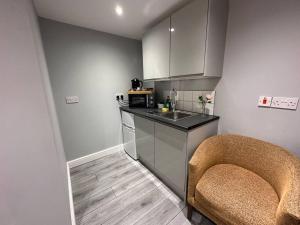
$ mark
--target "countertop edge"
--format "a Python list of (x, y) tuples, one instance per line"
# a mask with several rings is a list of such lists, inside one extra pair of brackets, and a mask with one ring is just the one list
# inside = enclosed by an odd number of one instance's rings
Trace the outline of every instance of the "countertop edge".
[(185, 127), (171, 123), (170, 123), (166, 120), (160, 119), (150, 115), (149, 116), (144, 114), (144, 113), (137, 112), (128, 108), (120, 107), (119, 107), (121, 111), (123, 111), (131, 113), (144, 118), (160, 123), (174, 128), (180, 130), (187, 132), (192, 130), (196, 128), (204, 125), (209, 123), (220, 119), (220, 117), (218, 116), (214, 116), (211, 118), (204, 121), (200, 122), (197, 124), (187, 127)]

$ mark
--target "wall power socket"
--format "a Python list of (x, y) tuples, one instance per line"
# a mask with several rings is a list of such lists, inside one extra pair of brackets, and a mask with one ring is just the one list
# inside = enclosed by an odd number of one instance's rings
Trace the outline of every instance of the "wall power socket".
[(271, 105), (272, 108), (286, 109), (295, 110), (297, 109), (298, 101), (299, 103), (299, 98), (297, 97), (273, 97)]
[(116, 93), (115, 96), (117, 101), (124, 100), (124, 94), (122, 93)]
[(79, 97), (77, 96), (67, 96), (65, 97), (66, 103), (67, 104), (72, 104), (79, 103)]
[(298, 97), (273, 97), (265, 96), (261, 96), (259, 97), (258, 106), (260, 107), (264, 107), (282, 109), (297, 110), (299, 99)]

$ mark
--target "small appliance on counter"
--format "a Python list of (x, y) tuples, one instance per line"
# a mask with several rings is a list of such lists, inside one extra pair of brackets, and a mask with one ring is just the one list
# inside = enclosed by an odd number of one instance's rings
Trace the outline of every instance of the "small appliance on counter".
[(131, 80), (132, 88), (132, 90), (142, 90), (143, 86), (143, 82), (136, 78), (135, 78)]
[(129, 107), (136, 108), (154, 108), (155, 103), (154, 100), (154, 94), (153, 89), (147, 89), (137, 90), (131, 89), (133, 90), (129, 90), (128, 93)]

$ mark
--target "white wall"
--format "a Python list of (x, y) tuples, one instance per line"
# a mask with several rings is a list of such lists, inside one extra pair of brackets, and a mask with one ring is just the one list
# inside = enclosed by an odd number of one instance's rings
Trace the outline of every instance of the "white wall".
[(0, 0), (0, 7), (0, 124), (0, 225), (67, 225), (71, 224), (67, 186), (66, 167), (55, 111), (42, 48), (37, 20), (31, 1), (27, 0)]
[[(131, 81), (134, 77), (141, 78), (142, 74), (142, 50), (140, 41), (134, 40), (96, 31), (40, 18), (40, 22), (41, 32), (53, 91), (67, 160), (71, 160), (80, 157), (111, 147), (118, 145), (122, 143), (122, 135), (120, 113), (118, 104), (115, 100), (115, 94), (122, 91), (126, 96), (128, 90), (131, 86)], [(78, 104), (67, 105), (65, 101), (65, 96), (74, 95), (79, 96), (80, 100)]]
[(221, 116), (220, 125), (220, 133), (234, 133), (251, 136), (269, 141), (287, 148), (300, 156), (300, 107), (295, 111), (257, 108), (258, 95), (277, 96), (295, 96), (300, 97), (300, 0), (230, 0), (230, 8), (223, 76), (217, 87), (216, 110), (216, 114)]

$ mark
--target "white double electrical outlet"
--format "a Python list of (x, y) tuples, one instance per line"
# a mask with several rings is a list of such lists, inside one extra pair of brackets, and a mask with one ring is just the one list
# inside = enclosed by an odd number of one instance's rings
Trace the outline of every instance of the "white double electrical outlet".
[(66, 104), (70, 104), (79, 103), (79, 97), (77, 96), (67, 96), (65, 97), (66, 101)]
[(122, 93), (117, 93), (115, 94), (116, 98), (117, 99), (122, 100), (120, 99), (124, 98), (124, 94)]
[(299, 99), (298, 97), (275, 97), (261, 96), (259, 97), (258, 106), (261, 107), (268, 107), (272, 108), (285, 109), (296, 110), (298, 105)]
[(298, 97), (273, 97), (272, 100), (271, 107), (274, 108), (287, 109), (296, 110), (297, 108), (298, 103), (299, 99)]

